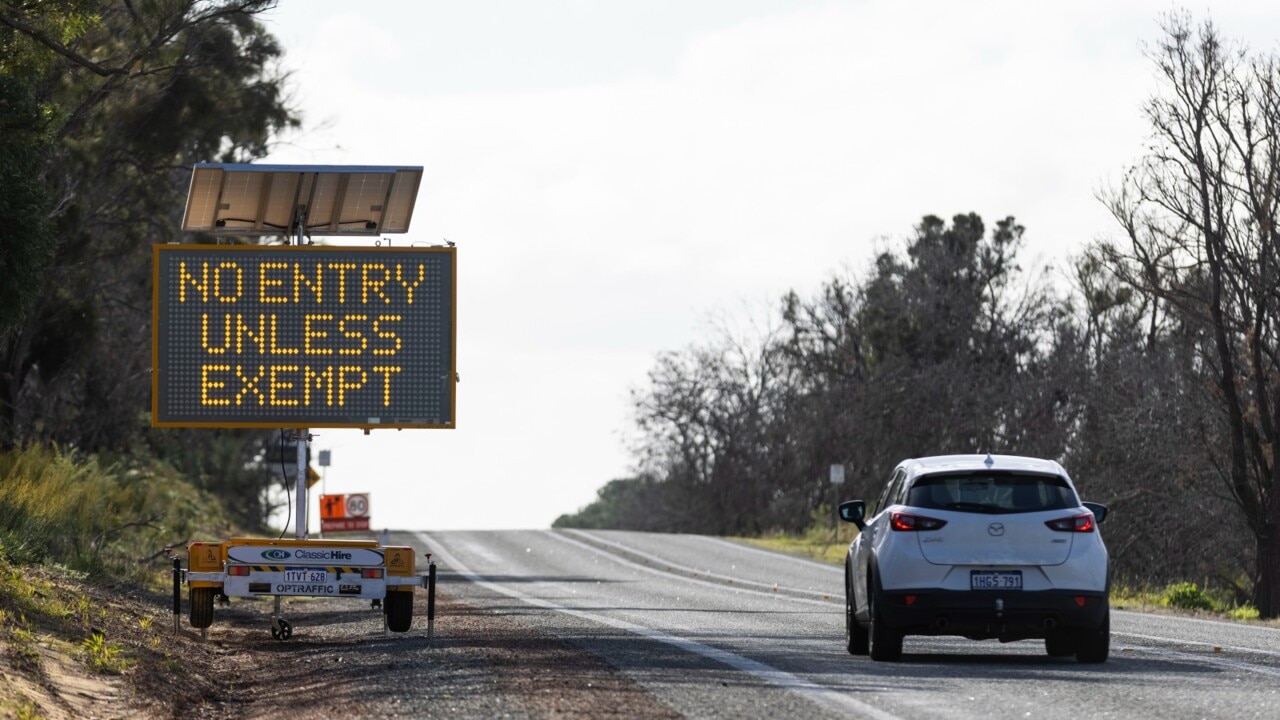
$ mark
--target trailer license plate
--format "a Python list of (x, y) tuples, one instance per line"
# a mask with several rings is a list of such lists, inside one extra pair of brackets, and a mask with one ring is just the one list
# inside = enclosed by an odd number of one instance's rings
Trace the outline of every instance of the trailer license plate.
[(971, 571), (971, 590), (1022, 590), (1022, 571), (976, 571)]
[(284, 573), (284, 582), (289, 583), (324, 583), (328, 582), (328, 574), (326, 570), (304, 569), (286, 569)]

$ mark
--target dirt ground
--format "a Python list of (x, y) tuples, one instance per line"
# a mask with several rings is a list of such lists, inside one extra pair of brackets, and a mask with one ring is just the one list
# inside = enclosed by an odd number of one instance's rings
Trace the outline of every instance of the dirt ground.
[[(271, 600), (236, 600), (228, 607), (218, 606), (207, 641), (181, 617), (179, 633), (174, 634), (171, 598), (134, 587), (86, 585), (55, 577), (57, 594), (89, 600), (78, 605), (94, 609), (38, 630), (33, 638), (39, 659), (6, 634), (0, 671), (0, 716), (19, 718), (201, 718), (454, 717), (569, 718), (582, 717), (675, 718), (677, 714), (590, 652), (439, 593), (434, 637), (428, 642), (425, 589), (416, 591), (414, 625), (407, 634), (384, 634), (381, 612), (355, 600), (300, 599), (285, 602), (284, 615), (295, 623), (294, 638), (281, 643), (269, 635)], [(95, 632), (102, 634), (128, 666), (119, 674), (91, 669), (81, 642)]]

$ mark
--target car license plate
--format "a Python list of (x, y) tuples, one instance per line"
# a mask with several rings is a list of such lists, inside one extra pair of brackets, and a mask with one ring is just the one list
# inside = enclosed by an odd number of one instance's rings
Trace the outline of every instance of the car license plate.
[(328, 574), (325, 570), (307, 569), (286, 569), (284, 573), (284, 582), (309, 583), (324, 583), (329, 581)]
[(1022, 590), (1022, 571), (978, 571), (971, 571), (971, 590)]

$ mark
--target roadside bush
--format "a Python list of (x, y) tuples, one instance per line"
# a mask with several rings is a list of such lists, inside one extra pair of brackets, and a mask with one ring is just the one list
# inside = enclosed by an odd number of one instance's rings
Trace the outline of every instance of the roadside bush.
[(92, 575), (108, 570), (130, 574), (147, 569), (144, 561), (160, 557), (163, 546), (184, 543), (204, 528), (214, 532), (229, 526), (218, 502), (183, 481), (172, 468), (160, 462), (139, 466), (122, 465), (101, 466), (96, 458), (60, 453), (51, 448), (35, 445), (0, 454), (0, 552), (16, 565), (61, 564)]
[(78, 464), (71, 459), (38, 445), (0, 455), (0, 543), (7, 558), (17, 565), (38, 564), (54, 559), (63, 561), (77, 554), (80, 520), (92, 518), (95, 508), (93, 498), (104, 489), (106, 479), (93, 462)]
[(1191, 610), (1216, 610), (1215, 604), (1211, 598), (1200, 589), (1196, 583), (1190, 582), (1181, 582), (1169, 586), (1166, 590), (1162, 599), (1164, 605), (1175, 608)]
[(1243, 605), (1238, 607), (1233, 608), (1228, 612), (1228, 616), (1234, 620), (1240, 620), (1244, 621), (1251, 620), (1259, 620), (1260, 614), (1256, 607), (1249, 605)]

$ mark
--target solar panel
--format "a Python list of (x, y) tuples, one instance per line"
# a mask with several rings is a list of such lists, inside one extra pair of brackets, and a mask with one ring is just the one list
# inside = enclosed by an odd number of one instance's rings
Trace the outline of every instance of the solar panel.
[(300, 218), (305, 236), (370, 236), (407, 232), (423, 171), (423, 167), (385, 166), (254, 165), (250, 164), (202, 163), (194, 165), (182, 230), (227, 235), (288, 235), (297, 230), (296, 221)]

